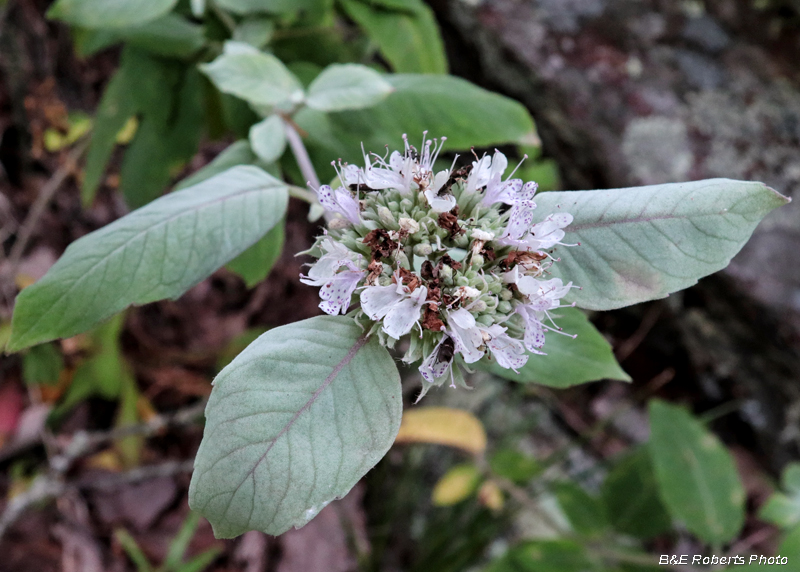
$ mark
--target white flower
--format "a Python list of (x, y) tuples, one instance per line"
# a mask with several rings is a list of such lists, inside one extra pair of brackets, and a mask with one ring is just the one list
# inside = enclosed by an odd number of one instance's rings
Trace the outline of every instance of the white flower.
[(433, 211), (437, 213), (450, 212), (456, 205), (456, 200), (452, 193), (446, 192), (440, 196), (439, 192), (449, 179), (449, 171), (445, 170), (437, 173), (431, 182), (429, 182), (424, 192), (427, 201)]
[(339, 187), (335, 191), (328, 185), (322, 185), (316, 192), (320, 203), (326, 210), (340, 214), (353, 224), (358, 224), (361, 222), (359, 201), (355, 199), (349, 191), (343, 187)]
[[(300, 279), (303, 283), (314, 286), (322, 286), (320, 293), (321, 302), (319, 307), (328, 314), (346, 313), (353, 293), (366, 272), (360, 269), (356, 263), (360, 261), (362, 257), (331, 238), (327, 237), (319, 244), (324, 253), (310, 268), (307, 276), (301, 275)], [(344, 266), (345, 270), (339, 271)]]
[(479, 348), (483, 345), (483, 337), (474, 317), (468, 310), (462, 308), (452, 312), (448, 312), (447, 321), (449, 328), (448, 332), (453, 340), (455, 345), (455, 350), (463, 356), (465, 363), (473, 363), (482, 358), (485, 352)]
[[(454, 341), (447, 334), (443, 334), (441, 339), (428, 356), (423, 361), (419, 368), (420, 373), (427, 382), (434, 383), (436, 379), (445, 375), (452, 365), (454, 357)], [(427, 391), (427, 387), (423, 387), (423, 394)]]
[(362, 309), (373, 321), (383, 319), (383, 331), (393, 338), (397, 339), (410, 332), (414, 325), (419, 322), (421, 309), (427, 299), (427, 288), (422, 285), (409, 294), (398, 276), (396, 285), (382, 286), (369, 286), (362, 291), (360, 296)]
[(523, 319), (525, 329), (524, 336), (524, 345), (530, 352), (541, 355), (547, 355), (538, 350), (545, 345), (545, 335), (542, 320), (544, 316), (544, 312), (538, 312), (531, 307), (526, 305), (518, 305), (516, 311)]
[(495, 236), (494, 233), (478, 229), (474, 229), (471, 233), (470, 237), (476, 240), (485, 242), (494, 239)]
[[(520, 250), (532, 251), (548, 249), (560, 243), (566, 234), (563, 229), (573, 222), (572, 214), (566, 213), (550, 214), (545, 220), (530, 226), (528, 234), (516, 235), (519, 228), (524, 225), (524, 221), (517, 221), (512, 234), (508, 229), (498, 242), (504, 245), (513, 246)], [(509, 219), (509, 228), (513, 225)]]
[(523, 181), (519, 179), (508, 180), (503, 182), (499, 180), (494, 181), (490, 181), (486, 188), (481, 204), (485, 206), (490, 206), (496, 203), (500, 202), (511, 205), (517, 200), (517, 196), (523, 185)]
[(534, 353), (543, 353), (537, 350), (544, 346), (546, 329), (554, 329), (544, 325), (543, 321), (545, 317), (549, 317), (548, 311), (562, 306), (559, 300), (564, 297), (572, 287), (572, 283), (564, 285), (562, 279), (554, 278), (550, 280), (538, 280), (530, 276), (519, 276), (518, 266), (503, 278), (508, 282), (515, 282), (520, 293), (526, 295), (526, 303), (518, 305), (514, 311), (522, 317), (525, 327), (524, 343), (527, 349)]
[(487, 186), (493, 180), (500, 180), (507, 166), (507, 160), (504, 154), (496, 150), (493, 157), (485, 155), (480, 159), (472, 163), (472, 169), (467, 179), (466, 188), (466, 192), (473, 192), (480, 188)]
[(523, 343), (519, 340), (512, 338), (505, 333), (507, 329), (499, 325), (495, 324), (487, 328), (479, 327), (483, 336), (485, 346), (489, 349), (499, 365), (504, 368), (513, 370), (518, 373), (518, 369), (524, 366), (528, 360)]

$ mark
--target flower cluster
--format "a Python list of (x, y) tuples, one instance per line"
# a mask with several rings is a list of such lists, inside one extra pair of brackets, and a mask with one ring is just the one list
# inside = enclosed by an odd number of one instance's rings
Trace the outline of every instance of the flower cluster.
[(434, 384), (465, 385), (461, 371), (453, 362), (458, 356), (467, 365), (486, 357), (515, 372), (525, 364), (530, 354), (542, 354), (546, 330), (559, 331), (549, 314), (573, 286), (546, 275), (553, 262), (552, 248), (561, 242), (573, 217), (567, 213), (553, 213), (534, 223), (536, 183), (505, 177), (507, 158), (499, 152), (478, 159), (465, 167), (434, 171), (434, 164), (446, 140), (425, 140), (418, 151), (405, 137), (405, 153), (394, 151), (388, 158), (365, 154), (365, 167), (338, 164), (340, 187), (321, 186), (316, 193), (328, 216), (328, 228), (309, 252), (318, 259), (300, 279), (307, 284), (320, 287), (321, 309), (329, 314), (347, 313), (357, 293), (360, 309), (354, 313), (356, 320), (367, 318), (372, 322), (370, 334), (378, 334), (382, 343), (391, 348), (402, 336), (412, 333), (404, 361), (410, 364), (421, 360), (420, 372), (425, 381), (421, 397)]

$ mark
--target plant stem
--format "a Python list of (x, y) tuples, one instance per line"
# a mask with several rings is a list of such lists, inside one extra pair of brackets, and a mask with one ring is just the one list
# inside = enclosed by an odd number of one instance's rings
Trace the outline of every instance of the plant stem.
[(310, 204), (314, 204), (318, 202), (316, 195), (312, 192), (306, 189), (292, 185), (288, 185), (288, 190), (289, 196), (302, 200)]
[(284, 120), (283, 123), (286, 136), (296, 161), (306, 182), (314, 188), (320, 188), (320, 182), (306, 149), (299, 134), (289, 121)]

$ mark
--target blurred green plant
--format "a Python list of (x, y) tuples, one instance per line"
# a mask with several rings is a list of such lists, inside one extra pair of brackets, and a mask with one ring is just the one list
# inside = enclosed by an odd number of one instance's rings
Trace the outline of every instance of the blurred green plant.
[(152, 564), (139, 546), (135, 539), (124, 529), (115, 530), (114, 537), (134, 564), (138, 572), (200, 572), (206, 569), (223, 551), (219, 546), (210, 548), (185, 563), (184, 558), (190, 543), (196, 532), (200, 519), (199, 515), (190, 511), (176, 535), (169, 544), (168, 551), (163, 563), (159, 566)]

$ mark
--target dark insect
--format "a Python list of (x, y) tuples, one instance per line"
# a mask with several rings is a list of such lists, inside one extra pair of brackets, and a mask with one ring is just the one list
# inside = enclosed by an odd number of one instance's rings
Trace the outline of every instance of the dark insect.
[(376, 189), (374, 189), (364, 184), (350, 184), (348, 187), (350, 191), (376, 192)]
[(454, 357), (455, 349), (453, 338), (447, 337), (440, 347), (438, 353), (436, 360), (437, 363), (451, 363)]
[(459, 179), (463, 179), (468, 176), (471, 171), (473, 167), (472, 163), (455, 170), (451, 173), (450, 177), (437, 193), (438, 196), (442, 196), (450, 191), (451, 188)]

